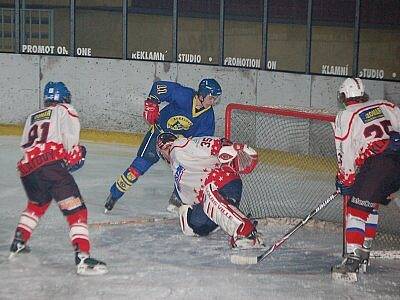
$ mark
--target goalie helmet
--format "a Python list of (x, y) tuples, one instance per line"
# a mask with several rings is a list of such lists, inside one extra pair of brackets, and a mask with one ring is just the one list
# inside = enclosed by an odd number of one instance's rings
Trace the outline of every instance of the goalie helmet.
[(216, 97), (220, 96), (222, 94), (222, 90), (221, 87), (218, 82), (214, 79), (202, 79), (199, 85), (198, 94), (204, 98), (209, 95)]
[(71, 101), (71, 93), (63, 82), (53, 82), (49, 81), (46, 85), (44, 89), (44, 102), (46, 106), (50, 103), (70, 103)]
[(346, 102), (349, 101), (364, 102), (368, 100), (368, 96), (365, 92), (364, 84), (360, 78), (347, 78), (341, 85), (338, 92), (338, 101), (346, 105)]
[(170, 148), (175, 140), (178, 138), (175, 134), (169, 132), (165, 132), (158, 135), (156, 145), (157, 154), (158, 154), (160, 158), (161, 158), (169, 163), (170, 163)]

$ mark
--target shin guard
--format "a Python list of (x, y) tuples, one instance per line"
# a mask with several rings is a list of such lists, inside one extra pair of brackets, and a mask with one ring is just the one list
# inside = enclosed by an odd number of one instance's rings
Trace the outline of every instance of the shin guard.
[(140, 174), (135, 168), (131, 167), (130, 167), (125, 170), (123, 174), (120, 175), (112, 186), (111, 185), (110, 191), (114, 199), (118, 199), (122, 197), (123, 194), (131, 188), (134, 182), (136, 182)]
[(362, 248), (365, 238), (365, 227), (366, 221), (368, 217), (368, 213), (364, 211), (352, 207), (348, 207), (348, 210), (346, 218), (346, 253), (353, 253), (357, 249)]
[(37, 227), (39, 220), (44, 214), (47, 210), (50, 204), (50, 202), (49, 202), (44, 205), (40, 206), (38, 204), (29, 201), (26, 208), (21, 215), (19, 222), (17, 226), (17, 230), (21, 232), (23, 241), (27, 241), (29, 239), (34, 229)]
[(88, 229), (87, 220), (87, 208), (83, 208), (71, 214), (66, 217), (70, 227), (69, 235), (71, 243), (75, 249), (80, 250), (78, 251), (89, 253), (90, 249), (89, 233)]

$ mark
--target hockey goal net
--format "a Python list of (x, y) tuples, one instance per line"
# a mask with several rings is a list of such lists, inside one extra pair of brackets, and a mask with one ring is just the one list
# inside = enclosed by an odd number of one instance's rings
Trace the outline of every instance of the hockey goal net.
[[(240, 209), (255, 218), (289, 218), (302, 219), (322, 201), (327, 198), (335, 191), (335, 177), (337, 169), (335, 144), (332, 123), (336, 119), (333, 115), (320, 112), (272, 107), (263, 107), (231, 103), (227, 106), (225, 117), (225, 136), (231, 140), (245, 143), (256, 149), (259, 154), (259, 164), (251, 174), (243, 176), (243, 195)], [(379, 212), (379, 222), (378, 235), (374, 244), (375, 250), (400, 250), (400, 226), (399, 209), (392, 202), (388, 207), (381, 206)], [(342, 224), (342, 211), (343, 201), (335, 200), (327, 207), (316, 215), (314, 219), (335, 223), (339, 226)]]

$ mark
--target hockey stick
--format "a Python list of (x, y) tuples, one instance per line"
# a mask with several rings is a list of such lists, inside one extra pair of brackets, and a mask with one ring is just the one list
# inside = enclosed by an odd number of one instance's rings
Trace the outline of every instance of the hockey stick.
[(231, 255), (231, 262), (235, 264), (243, 265), (248, 264), (256, 264), (262, 261), (273, 252), (279, 248), (284, 242), (300, 228), (304, 225), (314, 216), (322, 209), (328, 205), (332, 200), (334, 200), (339, 193), (338, 194), (338, 190), (323, 202), (308, 215), (293, 228), (288, 232), (278, 241), (267, 250), (258, 256), (248, 257), (237, 255)]
[(347, 203), (349, 202), (350, 198), (350, 196), (346, 195), (347, 196), (343, 196), (343, 202), (342, 207), (343, 205), (342, 222), (342, 229), (343, 227), (342, 236), (342, 257), (345, 258), (346, 254), (346, 232), (347, 214)]
[(172, 223), (170, 224), (174, 223), (179, 219), (175, 218), (164, 217), (160, 217), (142, 216), (144, 217), (139, 217), (128, 219), (112, 221), (108, 221), (89, 223), (88, 226), (90, 227), (99, 228), (111, 226), (128, 225), (143, 225), (157, 223), (167, 224)]

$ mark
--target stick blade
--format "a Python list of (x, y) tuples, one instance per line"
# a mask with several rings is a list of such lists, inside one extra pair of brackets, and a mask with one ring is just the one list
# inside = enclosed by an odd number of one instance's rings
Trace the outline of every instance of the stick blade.
[(331, 276), (334, 281), (338, 281), (350, 283), (354, 283), (358, 281), (358, 278), (357, 273), (352, 272), (350, 273), (344, 273), (346, 274), (340, 273), (332, 272)]
[(258, 260), (256, 256), (251, 257), (245, 256), (235, 255), (231, 255), (231, 261), (233, 264), (242, 265), (246, 265), (257, 264), (258, 262)]

